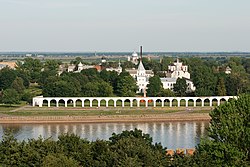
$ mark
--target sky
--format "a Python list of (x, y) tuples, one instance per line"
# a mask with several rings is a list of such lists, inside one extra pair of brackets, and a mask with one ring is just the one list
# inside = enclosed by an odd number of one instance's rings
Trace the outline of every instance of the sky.
[(246, 52), (250, 52), (250, 0), (0, 0), (0, 52), (17, 51), (32, 52), (36, 51), (41, 52), (111, 52), (138, 51), (141, 44), (145, 51), (182, 52), (230, 52), (235, 51)]

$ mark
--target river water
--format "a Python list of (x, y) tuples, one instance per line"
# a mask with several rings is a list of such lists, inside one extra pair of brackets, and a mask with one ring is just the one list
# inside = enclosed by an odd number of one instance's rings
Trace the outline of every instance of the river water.
[(120, 133), (125, 130), (131, 130), (136, 128), (141, 129), (144, 133), (148, 133), (153, 138), (153, 142), (160, 142), (163, 146), (171, 149), (184, 148), (193, 148), (199, 143), (201, 138), (207, 137), (207, 133), (206, 129), (210, 122), (204, 122), (201, 121), (197, 122), (168, 122), (146, 123), (88, 123), (80, 124), (82, 123), (72, 124), (0, 124), (0, 139), (2, 139), (3, 133), (8, 129), (14, 129), (14, 136), (19, 140), (26, 140), (29, 138), (37, 138), (40, 136), (47, 138), (51, 137), (56, 140), (59, 135), (63, 133), (74, 133), (78, 135), (91, 141), (98, 139), (103, 139), (108, 140), (112, 133)]

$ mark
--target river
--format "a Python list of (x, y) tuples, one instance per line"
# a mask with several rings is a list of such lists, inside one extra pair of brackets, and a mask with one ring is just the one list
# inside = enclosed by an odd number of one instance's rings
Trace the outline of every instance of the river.
[(119, 133), (125, 130), (131, 130), (136, 128), (141, 129), (144, 133), (148, 133), (153, 138), (153, 142), (160, 142), (163, 146), (171, 149), (184, 148), (193, 148), (199, 143), (201, 138), (207, 137), (207, 133), (206, 129), (210, 123), (208, 122), (198, 121), (200, 122), (168, 122), (146, 123), (88, 123), (80, 124), (82, 123), (72, 124), (9, 124), (0, 124), (0, 139), (2, 139), (3, 133), (8, 129), (13, 129), (15, 137), (19, 140), (26, 140), (30, 138), (38, 138), (40, 135), (44, 138), (52, 137), (55, 141), (59, 135), (63, 133), (74, 133), (78, 135), (91, 141), (98, 139), (103, 139), (108, 140), (112, 133)]

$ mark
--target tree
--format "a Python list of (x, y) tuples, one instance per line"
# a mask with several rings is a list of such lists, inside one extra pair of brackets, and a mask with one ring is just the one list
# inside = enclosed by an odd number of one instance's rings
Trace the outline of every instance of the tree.
[(197, 148), (197, 152), (195, 156), (195, 162), (201, 166), (246, 166), (250, 165), (250, 153), (249, 149), (250, 141), (250, 95), (242, 95), (236, 100), (232, 100), (216, 108), (210, 113), (211, 119), (209, 130), (209, 137), (213, 140), (206, 140), (199, 144)]
[(148, 87), (147, 91), (147, 95), (151, 97), (154, 97), (159, 96), (163, 89), (163, 87), (159, 76), (156, 75), (150, 78), (149, 79), (149, 84), (146, 86)]
[(98, 96), (101, 97), (109, 97), (113, 95), (113, 88), (109, 83), (102, 81), (104, 82), (100, 82), (98, 85)]
[(7, 67), (5, 68), (3, 68), (0, 72), (0, 90), (2, 89), (6, 89), (11, 87), (11, 85), (16, 78), (17, 76), (15, 71)]
[(174, 93), (175, 91), (177, 95), (180, 96), (185, 96), (187, 88), (186, 80), (183, 78), (178, 78), (176, 82), (176, 84), (174, 84)]
[(217, 95), (220, 96), (226, 96), (226, 89), (225, 85), (224, 78), (220, 77), (222, 78), (219, 78), (217, 86)]
[(9, 105), (14, 104), (18, 104), (20, 100), (20, 98), (18, 92), (14, 89), (7, 89), (3, 91), (2, 100), (2, 102), (6, 104), (11, 104)]
[(117, 87), (116, 92), (118, 96), (127, 97), (131, 97), (135, 96), (137, 88), (136, 82), (135, 81), (133, 77), (128, 74), (123, 74), (121, 73), (117, 80)]
[(19, 94), (23, 93), (23, 92), (25, 88), (23, 83), (23, 79), (20, 77), (16, 77), (16, 78), (13, 82), (11, 86), (12, 88), (16, 90)]
[(67, 167), (79, 167), (79, 163), (75, 160), (70, 157), (68, 157), (62, 154), (50, 154), (48, 155), (44, 158), (41, 166), (44, 167), (56, 167), (60, 166)]

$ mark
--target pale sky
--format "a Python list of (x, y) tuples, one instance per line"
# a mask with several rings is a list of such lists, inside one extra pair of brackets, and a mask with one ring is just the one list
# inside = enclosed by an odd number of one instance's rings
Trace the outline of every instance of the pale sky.
[(0, 52), (11, 51), (41, 51), (54, 52), (58, 51), (62, 52), (115, 51), (130, 51), (139, 50), (139, 46), (143, 45), (145, 51), (160, 51), (169, 52), (173, 51), (182, 52), (196, 51), (200, 52), (221, 51), (250, 51), (250, 0), (0, 0)]

